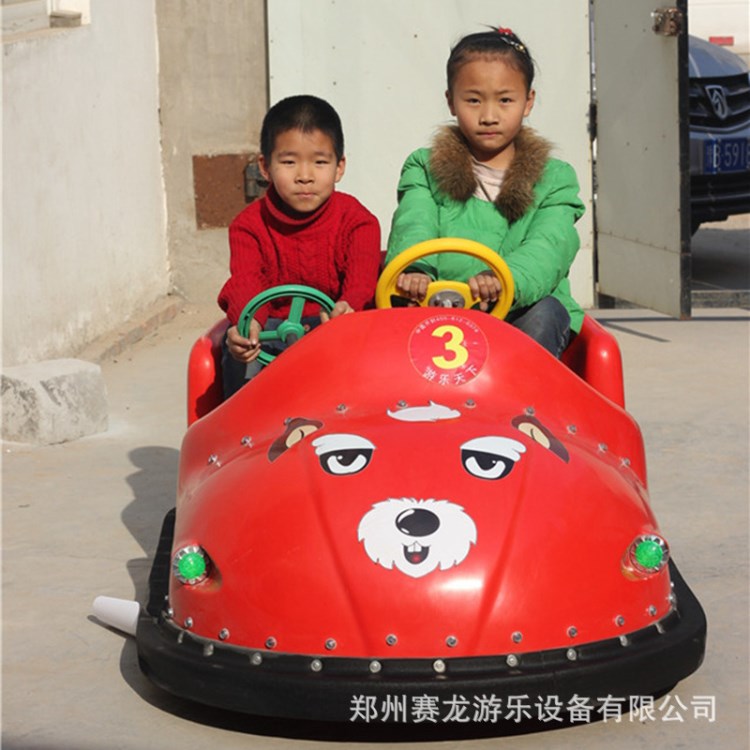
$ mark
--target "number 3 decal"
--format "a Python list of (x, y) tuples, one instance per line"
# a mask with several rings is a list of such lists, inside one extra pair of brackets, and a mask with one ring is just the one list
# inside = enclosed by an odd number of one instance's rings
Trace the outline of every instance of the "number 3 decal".
[(408, 345), (411, 362), (422, 377), (441, 386), (460, 386), (474, 379), (481, 371), (487, 359), (488, 353), (488, 345), (486, 337), (478, 325), (466, 317), (449, 314), (438, 314), (427, 318), (413, 329)]
[[(463, 330), (454, 325), (442, 325), (434, 329), (431, 336), (444, 339), (443, 343), (446, 353), (450, 353), (451, 357), (447, 358), (444, 356), (436, 356), (431, 359), (438, 368), (453, 370), (465, 365), (469, 357), (469, 353), (467, 349), (463, 344), (465, 337)], [(448, 336), (447, 340), (444, 338)]]

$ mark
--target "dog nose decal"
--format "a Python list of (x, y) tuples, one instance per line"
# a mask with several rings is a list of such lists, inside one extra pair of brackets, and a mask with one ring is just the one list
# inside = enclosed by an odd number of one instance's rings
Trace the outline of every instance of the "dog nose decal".
[(422, 537), (430, 535), (437, 531), (440, 526), (440, 520), (437, 515), (429, 510), (421, 508), (411, 508), (404, 511), (397, 516), (395, 523), (397, 528), (403, 533), (409, 536)]

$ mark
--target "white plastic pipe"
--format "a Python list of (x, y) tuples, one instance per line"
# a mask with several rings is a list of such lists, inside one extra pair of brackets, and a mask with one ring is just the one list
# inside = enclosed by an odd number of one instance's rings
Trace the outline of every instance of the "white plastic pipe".
[(115, 628), (130, 635), (135, 635), (141, 605), (136, 601), (104, 596), (98, 596), (93, 603), (93, 615), (107, 625)]

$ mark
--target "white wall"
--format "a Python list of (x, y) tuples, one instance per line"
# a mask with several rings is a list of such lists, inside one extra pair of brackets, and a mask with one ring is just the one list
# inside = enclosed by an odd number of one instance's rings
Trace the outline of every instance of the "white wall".
[(556, 155), (574, 164), (589, 210), (577, 226), (583, 243), (571, 275), (574, 296), (585, 306), (593, 305), (593, 245), (591, 165), (587, 120), (590, 96), (589, 85), (588, 0), (531, 0), (500, 3), (493, 0), (346, 0), (268, 0), (270, 103), (296, 93), (313, 93), (330, 101), (342, 117), (346, 139), (347, 171), (340, 188), (360, 198), (379, 218), (385, 241), (396, 202), (396, 186), (403, 159), (414, 149), (427, 144), (436, 126), (451, 120), (445, 101), (445, 65), (451, 46), (464, 34), (482, 30), (488, 25), (512, 27), (528, 45), (538, 64), (537, 101), (529, 123), (558, 146)]
[(750, 55), (750, 0), (688, 0), (689, 29), (691, 34), (707, 40), (712, 36), (721, 37), (734, 37), (734, 44), (728, 48), (734, 52), (743, 56), (747, 60)]
[(165, 203), (161, 172), (157, 85), (158, 65), (154, 0), (131, 2), (101, 0), (92, 6), (91, 24), (77, 29), (40, 31), (19, 40), (3, 43), (3, 364), (12, 365), (72, 354), (92, 339), (118, 326), (129, 316), (166, 293), (169, 287), (165, 225)]

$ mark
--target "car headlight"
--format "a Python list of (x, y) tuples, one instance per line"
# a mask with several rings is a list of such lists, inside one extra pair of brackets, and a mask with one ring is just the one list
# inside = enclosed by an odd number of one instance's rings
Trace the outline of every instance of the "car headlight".
[(652, 575), (659, 572), (669, 563), (669, 547), (666, 541), (660, 536), (656, 534), (644, 534), (637, 537), (630, 545), (623, 559), (623, 573), (629, 577), (640, 577)]
[(210, 561), (205, 551), (198, 545), (193, 544), (185, 546), (176, 551), (172, 560), (172, 571), (174, 575), (181, 584), (194, 585), (206, 579), (208, 575)]

